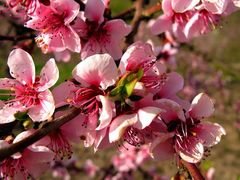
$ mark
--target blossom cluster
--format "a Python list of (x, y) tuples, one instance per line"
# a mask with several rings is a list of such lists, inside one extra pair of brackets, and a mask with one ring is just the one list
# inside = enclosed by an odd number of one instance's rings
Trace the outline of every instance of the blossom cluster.
[[(179, 95), (184, 86), (183, 77), (178, 73), (168, 69), (167, 65), (175, 64), (174, 56), (177, 52), (177, 43), (174, 38), (180, 41), (187, 41), (193, 37), (210, 31), (214, 26), (218, 25), (221, 17), (235, 11), (239, 5), (239, 0), (218, 0), (214, 1), (204, 0), (162, 0), (162, 6), (163, 14), (155, 21), (149, 23), (151, 29), (154, 34), (165, 32), (165, 43), (160, 49), (151, 43), (137, 41), (127, 47), (123, 54), (120, 42), (129, 34), (133, 28), (121, 19), (112, 19), (108, 13), (110, 1), (90, 0), (78, 2), (73, 0), (7, 0), (8, 8), (21, 14), (24, 22), (24, 26), (36, 31), (35, 43), (45, 53), (54, 52), (55, 57), (68, 61), (70, 57), (69, 52), (80, 52), (81, 60), (72, 71), (72, 78), (51, 89), (59, 78), (59, 71), (54, 58), (49, 59), (41, 70), (40, 75), (36, 76), (34, 63), (30, 54), (21, 48), (17, 48), (11, 51), (7, 62), (11, 78), (0, 78), (1, 99), (0, 104), (0, 125), (12, 125), (18, 128), (18, 133), (8, 132), (0, 137), (0, 149), (8, 147), (23, 140), (32, 135), (39, 129), (70, 112), (71, 107), (78, 109), (79, 114), (57, 129), (53, 129), (48, 135), (2, 161), (0, 167), (0, 177), (4, 179), (19, 179), (36, 178), (54, 162), (71, 157), (73, 152), (72, 143), (83, 141), (85, 147), (93, 147), (95, 152), (116, 145), (122, 151), (129, 152), (119, 156), (114, 157), (114, 165), (121, 173), (134, 168), (145, 161), (149, 155), (157, 161), (174, 160), (178, 163), (182, 160), (191, 163), (199, 163), (210, 148), (220, 142), (221, 136), (227, 134), (220, 124), (205, 121), (214, 113), (214, 104), (210, 97), (204, 93), (197, 94), (190, 103)], [(134, 151), (139, 147), (142, 151)]]

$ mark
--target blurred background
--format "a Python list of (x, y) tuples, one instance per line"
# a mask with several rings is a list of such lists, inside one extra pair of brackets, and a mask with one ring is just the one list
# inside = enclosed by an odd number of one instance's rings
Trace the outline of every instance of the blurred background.
[[(204, 173), (211, 167), (215, 168), (214, 179), (229, 180), (240, 180), (240, 36), (240, 26), (239, 22), (240, 16), (240, 12), (236, 12), (223, 20), (222, 24), (209, 34), (194, 39), (186, 46), (180, 46), (179, 51), (176, 55), (176, 67), (173, 68), (185, 78), (185, 87), (180, 95), (187, 98), (191, 101), (194, 96), (200, 92), (206, 92), (214, 100), (215, 106), (215, 112), (210, 121), (219, 123), (226, 129), (227, 135), (223, 137), (221, 142), (217, 145), (209, 152), (209, 156), (204, 158), (200, 166)], [(80, 145), (75, 145), (76, 167), (80, 167), (80, 171), (70, 171), (71, 179), (89, 179), (90, 177), (81, 169), (89, 158), (93, 163), (101, 169), (113, 168), (111, 165), (111, 160), (113, 155), (119, 152), (117, 148), (112, 148), (94, 153), (93, 149), (87, 149)], [(150, 159), (141, 167), (147, 171), (152, 169), (158, 174), (162, 176), (170, 177), (176, 174), (177, 170), (174, 162), (158, 162)], [(9, 41), (0, 41), (0, 77), (4, 77), (8, 76), (8, 69), (6, 64), (8, 55), (14, 45)], [(73, 54), (70, 62), (66, 63), (62, 62), (57, 63), (60, 71), (60, 78), (58, 84), (71, 77), (71, 71), (80, 60), (79, 54)], [(38, 73), (48, 59), (54, 56), (50, 54), (46, 55), (41, 53), (40, 49), (35, 47), (32, 55), (36, 65), (36, 69)], [(131, 7), (132, 1), (125, 0), (124, 3), (120, 0), (112, 0), (110, 5), (112, 10), (113, 16)], [(15, 30), (11, 29), (11, 25), (7, 19), (1, 18), (0, 25), (0, 35), (13, 34)], [(146, 24), (140, 24), (139, 32), (136, 38), (146, 42), (150, 36), (154, 42), (156, 37), (149, 34), (146, 28)], [(133, 174), (136, 179), (144, 179), (144, 172), (139, 171)], [(96, 175), (91, 178), (95, 179), (101, 179), (104, 172), (96, 171)], [(53, 179), (52, 174), (46, 172), (41, 179)]]

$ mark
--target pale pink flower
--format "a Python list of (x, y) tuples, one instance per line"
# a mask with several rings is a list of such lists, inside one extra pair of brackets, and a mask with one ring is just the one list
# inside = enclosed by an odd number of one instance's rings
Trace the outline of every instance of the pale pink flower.
[(120, 47), (120, 43), (123, 38), (128, 34), (129, 34), (131, 30), (130, 26), (126, 24), (123, 20), (119, 19), (109, 20), (105, 20), (103, 14), (104, 16), (105, 5), (102, 0), (88, 0), (86, 3), (84, 15), (83, 13), (79, 13), (78, 17), (73, 23), (73, 27), (80, 37), (82, 46), (81, 53), (81, 59), (84, 59), (90, 56), (95, 54), (99, 54), (108, 53), (116, 60), (120, 58), (122, 54), (122, 51)]
[(172, 32), (179, 41), (186, 41), (191, 38), (208, 32), (215, 28), (219, 24), (221, 17), (227, 9), (229, 2), (228, 0), (215, 0), (211, 1), (207, 0), (196, 0), (192, 1), (186, 0), (163, 0), (162, 5), (163, 10), (164, 14), (159, 17), (155, 22), (150, 24), (152, 32), (155, 34), (159, 34), (168, 31)]
[(136, 109), (136, 113), (126, 114), (124, 114), (120, 115), (113, 119), (112, 123), (110, 124), (109, 133), (109, 142), (111, 143), (119, 141), (122, 139), (123, 140), (129, 144), (138, 147), (146, 143), (146, 138), (145, 136), (146, 132), (144, 131), (153, 121), (162, 111), (160, 108), (148, 106), (137, 110)]
[[(94, 55), (89, 57), (84, 61), (80, 62), (74, 69), (72, 74), (75, 80), (81, 84), (74, 92), (74, 96), (72, 100), (68, 101), (75, 106), (79, 107), (82, 111), (82, 113), (88, 116), (88, 121), (85, 122), (87, 127), (89, 125), (96, 128), (96, 130), (102, 129), (108, 126), (113, 116), (114, 105), (111, 101), (106, 95), (104, 91), (109, 87), (115, 84), (119, 77), (117, 68), (115, 62), (111, 56), (107, 54)], [(99, 124), (97, 124), (99, 119)]]
[(65, 62), (69, 62), (71, 58), (71, 54), (69, 50), (65, 50), (63, 51), (58, 51), (60, 52), (55, 51), (53, 52), (55, 57), (56, 61), (61, 62), (61, 61), (67, 63)]
[(11, 76), (16, 79), (2, 78), (0, 80), (0, 89), (15, 91), (9, 95), (16, 97), (5, 102), (5, 106), (0, 109), (0, 123), (7, 123), (11, 122), (15, 120), (14, 114), (19, 111), (21, 112), (28, 111), (27, 113), (34, 122), (38, 122), (46, 120), (51, 117), (53, 113), (55, 108), (54, 101), (52, 94), (48, 89), (54, 85), (58, 79), (59, 75), (59, 72), (54, 59), (50, 59), (45, 65), (41, 71), (39, 78), (35, 76), (35, 70), (34, 63), (32, 57), (28, 53), (21, 49), (14, 49), (10, 54), (8, 60), (8, 64), (10, 71)]
[(140, 166), (150, 157), (149, 150), (148, 152), (149, 148), (147, 145), (140, 146), (142, 147), (136, 148), (135, 146), (131, 146), (126, 143), (121, 147), (119, 149), (119, 154), (113, 156), (112, 161), (115, 168), (116, 169), (120, 172), (127, 172), (131, 170), (136, 170), (138, 166)]
[(190, 109), (183, 116), (178, 113), (183, 113), (182, 109), (179, 105), (172, 101), (162, 99), (158, 101), (160, 108), (166, 111), (161, 114), (161, 120), (165, 123), (168, 133), (162, 132), (164, 133), (154, 140), (151, 146), (151, 150), (154, 158), (161, 160), (165, 160), (173, 157), (175, 153), (179, 155), (182, 159), (191, 163), (195, 163), (199, 162), (202, 158), (204, 154), (204, 149), (211, 147), (216, 144), (220, 142), (221, 136), (226, 134), (225, 129), (218, 124), (206, 123), (201, 122), (202, 119), (208, 117), (213, 113), (214, 109), (213, 104), (209, 97), (202, 93), (197, 95), (192, 102)]
[(67, 49), (76, 52), (80, 52), (81, 47), (80, 42), (80, 38), (70, 25), (77, 16), (79, 9), (79, 4), (72, 0), (52, 0), (49, 6), (45, 6), (41, 4), (39, 5), (33, 14), (29, 15), (32, 18), (26, 22), (25, 26), (32, 29), (37, 30), (39, 33), (36, 39), (36, 43), (42, 50), (45, 53), (53, 51), (62, 51)]
[(92, 160), (89, 159), (88, 158), (84, 164), (84, 168), (83, 166), (84, 171), (87, 175), (88, 176), (91, 178), (94, 178), (96, 174), (99, 170), (99, 167), (94, 164)]
[[(44, 143), (41, 140), (29, 146), (22, 151), (17, 153), (6, 159), (1, 162), (0, 171), (0, 177), (1, 177), (5, 179), (15, 179), (19, 180), (23, 179), (24, 180), (29, 178), (33, 178), (34, 179), (41, 175), (44, 171), (48, 169), (49, 167), (50, 162), (53, 160), (54, 154), (50, 149), (46, 147)], [(21, 133), (14, 139), (13, 144), (18, 142), (27, 137), (33, 133), (33, 131), (25, 131)], [(1, 148), (9, 146), (8, 142), (4, 141), (5, 140), (0, 140), (0, 146)]]

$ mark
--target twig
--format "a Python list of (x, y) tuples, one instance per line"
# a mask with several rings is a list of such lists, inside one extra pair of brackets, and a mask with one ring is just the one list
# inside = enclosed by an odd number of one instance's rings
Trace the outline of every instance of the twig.
[(11, 41), (16, 42), (29, 39), (34, 39), (35, 35), (34, 35), (30, 34), (32, 35), (27, 35), (13, 36), (6, 36), (0, 35), (0, 41)]
[(12, 144), (7, 147), (0, 149), (0, 162), (4, 160), (5, 158), (9, 157), (15, 153), (21, 151), (27, 147), (35, 142), (36, 142), (45, 136), (52, 131), (57, 129), (64, 124), (68, 122), (78, 115), (80, 110), (74, 107), (68, 111), (69, 113), (53, 120), (52, 122), (47, 124), (41, 128), (37, 130), (30, 136), (16, 143)]
[(205, 179), (196, 165), (197, 164), (190, 163), (185, 161), (181, 159), (180, 161), (183, 166), (187, 169), (191, 176), (194, 180), (203, 180)]
[(136, 0), (135, 9), (136, 9), (133, 19), (131, 23), (132, 27), (132, 32), (128, 35), (126, 39), (126, 43), (129, 45), (133, 43), (134, 41), (134, 37), (137, 33), (138, 32), (138, 28), (143, 17), (142, 15), (143, 9), (144, 0), (138, 0), (137, 2)]

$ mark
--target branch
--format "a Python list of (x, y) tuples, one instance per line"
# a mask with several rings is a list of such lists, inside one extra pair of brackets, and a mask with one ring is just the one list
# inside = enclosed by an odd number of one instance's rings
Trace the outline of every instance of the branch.
[(135, 5), (135, 9), (136, 9), (133, 19), (131, 23), (132, 29), (131, 33), (127, 36), (126, 41), (127, 44), (129, 45), (133, 43), (134, 41), (134, 37), (137, 33), (139, 28), (138, 28), (143, 17), (142, 15), (143, 9), (144, 0), (138, 0)]
[(30, 145), (36, 142), (45, 136), (52, 131), (57, 129), (64, 124), (68, 122), (78, 115), (80, 112), (80, 110), (74, 107), (70, 109), (69, 113), (60, 117), (56, 118), (52, 121), (46, 124), (41, 128), (37, 130), (30, 136), (16, 143), (12, 144), (7, 147), (3, 148), (0, 149), (0, 162), (4, 160), (6, 158), (18, 152), (23, 150), (29, 146)]
[(14, 36), (6, 36), (0, 35), (0, 41), (11, 41), (15, 42), (24, 40), (29, 39), (34, 39), (35, 35), (30, 34), (32, 35), (28, 35)]
[(190, 163), (185, 161), (181, 159), (180, 161), (183, 166), (187, 169), (191, 176), (194, 180), (203, 180), (205, 179), (196, 165), (197, 164)]

